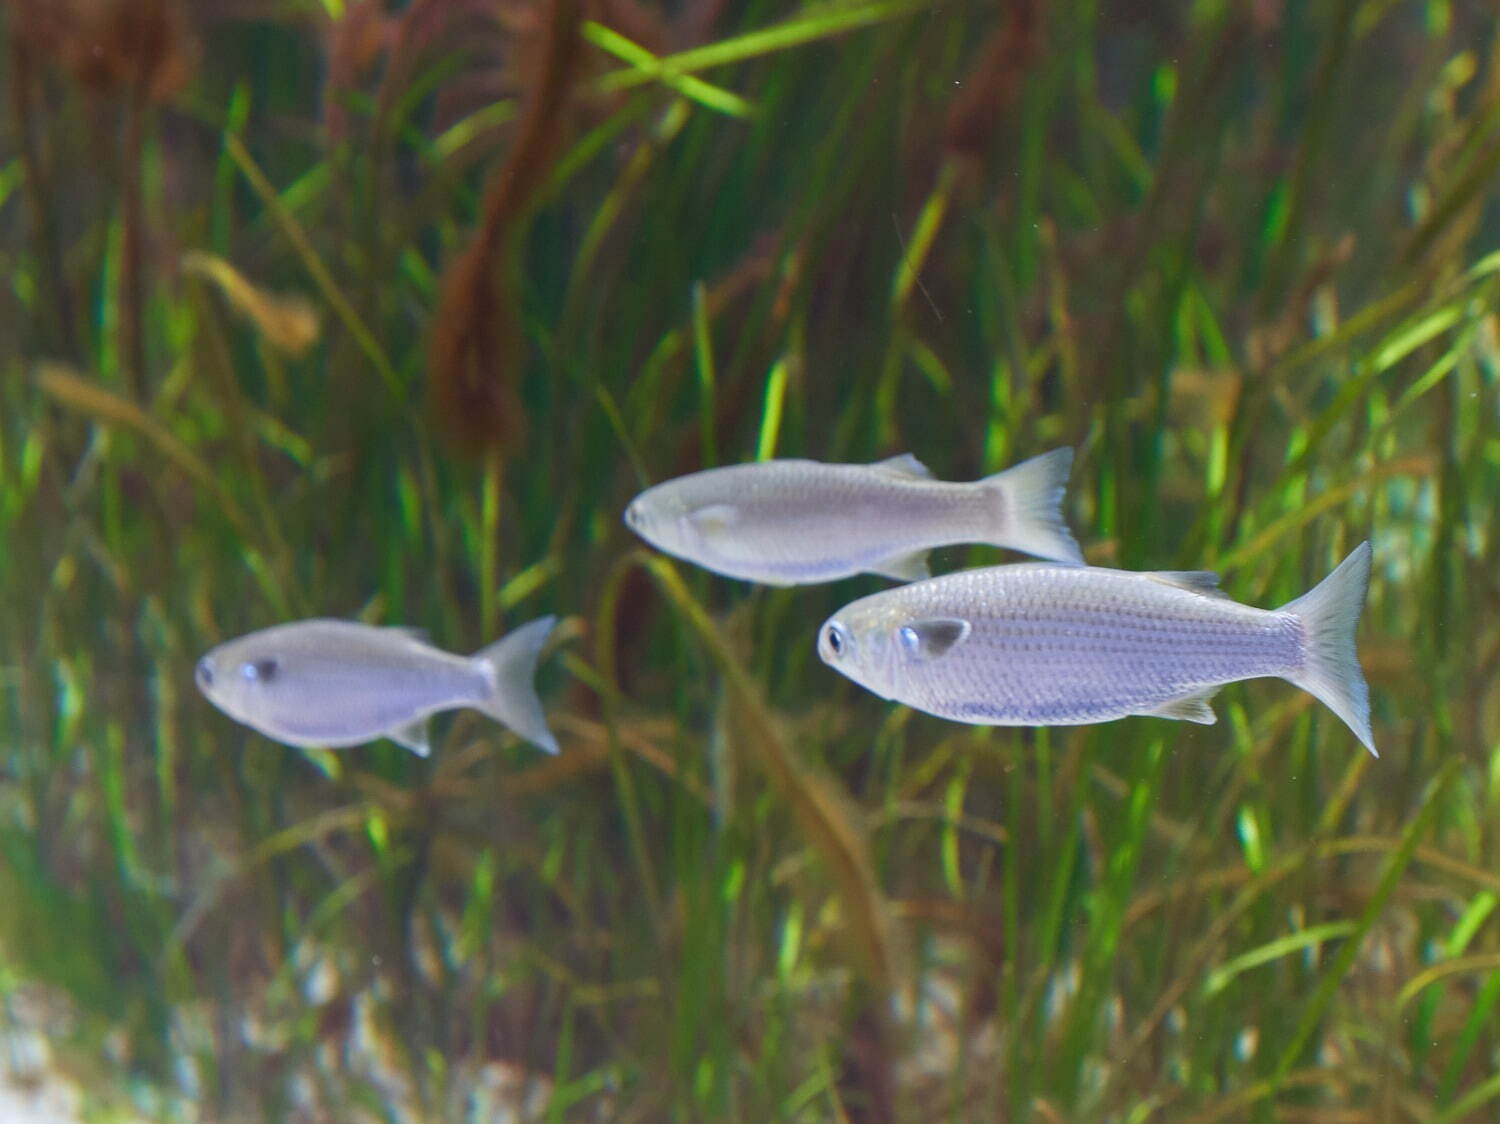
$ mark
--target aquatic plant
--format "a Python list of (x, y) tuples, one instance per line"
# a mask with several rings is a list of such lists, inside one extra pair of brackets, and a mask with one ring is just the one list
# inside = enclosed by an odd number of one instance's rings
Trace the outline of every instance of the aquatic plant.
[[(1489, 5), (1431, 0), (1174, 6), (854, 0), (838, 4), (362, 2), (196, 3), (153, 55), (102, 42), (125, 84), (93, 84), (74, 40), (34, 35), (37, 4), (0, 6), (9, 52), (0, 139), (0, 1009), (11, 1034), (39, 1033), (92, 1108), (157, 1118), (456, 1119), (503, 1101), (531, 1118), (965, 1120), (1487, 1119), (1495, 1110), (1500, 987), (1500, 586), (1495, 175), (1500, 166), (1498, 24)], [(1091, 561), (1140, 569), (1216, 569), (1236, 601), (1275, 606), (1303, 592), (1368, 535), (1376, 564), (1360, 637), (1382, 758), (1374, 762), (1311, 697), (1272, 682), (1226, 687), (1213, 728), (1145, 719), (1064, 730), (973, 730), (884, 705), (818, 663), (817, 623), (882, 580), (755, 591), (642, 552), (619, 513), (644, 484), (709, 465), (787, 454), (865, 462), (911, 450), (944, 479), (971, 479), (1064, 443), (1078, 448), (1069, 518)], [(447, 719), (427, 763), (388, 744), (339, 755), (279, 747), (224, 719), (191, 686), (195, 661), (215, 643), (277, 621), (322, 614), (425, 627), (446, 650), (473, 651), (521, 622), (556, 611), (562, 648), (540, 681), (563, 753), (547, 760), (480, 716)], [(547, 29), (577, 28), (566, 67), (548, 68)], [(937, 551), (935, 571), (999, 559), (978, 547)]]

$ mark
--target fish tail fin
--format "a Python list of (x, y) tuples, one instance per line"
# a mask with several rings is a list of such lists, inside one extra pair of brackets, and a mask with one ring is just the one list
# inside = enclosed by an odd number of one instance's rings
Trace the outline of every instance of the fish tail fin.
[(1378, 757), (1370, 725), (1368, 688), (1358, 661), (1355, 634), (1366, 593), (1371, 565), (1371, 548), (1367, 541), (1355, 548), (1336, 569), (1312, 590), (1284, 606), (1281, 611), (1293, 613), (1303, 622), (1306, 640), (1305, 667), (1286, 678), (1320, 700), (1345, 722), (1373, 756)]
[(557, 754), (559, 750), (557, 741), (547, 724), (541, 702), (533, 683), (541, 651), (556, 623), (557, 617), (549, 615), (518, 628), (475, 654), (471, 659), (484, 675), (488, 684), (487, 694), (473, 705), (548, 753)]
[(993, 498), (990, 508), (995, 517), (995, 543), (1043, 558), (1076, 565), (1085, 564), (1079, 546), (1065, 523), (1061, 510), (1073, 459), (1073, 449), (1064, 447), (1032, 458), (979, 481), (980, 487)]

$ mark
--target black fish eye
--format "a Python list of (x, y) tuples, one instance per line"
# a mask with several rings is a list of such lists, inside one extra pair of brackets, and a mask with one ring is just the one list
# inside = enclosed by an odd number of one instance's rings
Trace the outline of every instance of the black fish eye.
[(263, 682), (274, 680), (278, 671), (278, 664), (276, 660), (268, 658), (242, 664), (241, 673), (244, 678), (248, 680)]
[(830, 625), (827, 634), (827, 641), (831, 652), (835, 655), (841, 655), (844, 648), (844, 641), (841, 628), (836, 625)]

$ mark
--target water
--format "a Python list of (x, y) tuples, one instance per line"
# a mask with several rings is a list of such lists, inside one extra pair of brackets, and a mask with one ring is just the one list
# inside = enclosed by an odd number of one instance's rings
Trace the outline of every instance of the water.
[[(1500, 689), (1494, 498), (1500, 491), (1493, 129), (1496, 14), (1479, 5), (1109, 7), (867, 4), (590, 9), (577, 48), (547, 50), (576, 5), (197, 5), (88, 3), (4, 9), (4, 32), (18, 42), (0, 100), (0, 956), (0, 1068), (56, 1118), (176, 1120), (1189, 1120), (1315, 1117), (1489, 1119), (1495, 1110)], [(891, 584), (874, 576), (777, 591), (719, 578), (645, 549), (620, 519), (629, 497), (670, 475), (776, 455), (865, 463), (910, 451), (943, 479), (966, 481), (1064, 444), (1078, 450), (1065, 514), (1091, 563), (1134, 569), (1215, 569), (1238, 602), (1282, 605), (1369, 537), (1375, 570), (1359, 634), (1379, 761), (1309, 696), (1275, 680), (1225, 687), (1213, 727), (1146, 718), (1051, 730), (968, 728), (886, 704), (820, 663), (815, 630), (839, 606)], [(562, 617), (538, 684), (562, 753), (550, 759), (472, 711), (441, 717), (425, 762), (388, 742), (338, 752), (284, 748), (227, 719), (192, 684), (202, 653), (250, 630), (321, 614), (422, 628), (442, 650), (467, 653), (548, 612)], [(982, 545), (935, 551), (934, 573), (1016, 559)]]

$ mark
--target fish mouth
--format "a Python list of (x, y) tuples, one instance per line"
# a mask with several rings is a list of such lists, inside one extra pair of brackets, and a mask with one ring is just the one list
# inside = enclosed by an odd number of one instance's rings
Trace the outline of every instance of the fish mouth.
[(200, 689), (206, 693), (213, 686), (215, 679), (215, 670), (213, 660), (206, 656), (199, 660), (195, 670), (195, 680)]

